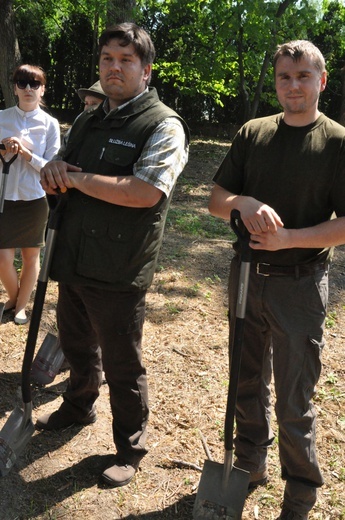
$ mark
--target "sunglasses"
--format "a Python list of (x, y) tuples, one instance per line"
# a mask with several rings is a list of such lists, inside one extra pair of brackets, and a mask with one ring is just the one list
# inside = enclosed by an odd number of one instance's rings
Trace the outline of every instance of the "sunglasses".
[(41, 86), (41, 82), (37, 80), (30, 80), (32, 81), (24, 80), (18, 80), (16, 83), (17, 87), (20, 89), (24, 90), (27, 86), (28, 84), (30, 87), (30, 89), (37, 90)]

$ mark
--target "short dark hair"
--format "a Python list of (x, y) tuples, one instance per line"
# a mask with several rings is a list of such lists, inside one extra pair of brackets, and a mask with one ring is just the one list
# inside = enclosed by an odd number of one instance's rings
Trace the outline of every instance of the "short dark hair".
[(14, 85), (18, 81), (32, 81), (36, 80), (41, 82), (42, 85), (46, 85), (46, 75), (44, 71), (41, 67), (33, 65), (26, 64), (22, 64), (17, 67), (14, 71), (12, 81)]
[(99, 55), (101, 53), (103, 46), (108, 45), (109, 41), (113, 39), (117, 39), (121, 41), (120, 45), (124, 47), (133, 44), (136, 53), (139, 57), (143, 66), (150, 64), (152, 64), (155, 58), (155, 47), (148, 33), (142, 28), (131, 22), (127, 22), (115, 25), (108, 28), (102, 33), (99, 39)]
[(290, 57), (293, 61), (297, 61), (304, 57), (311, 59), (315, 68), (319, 70), (320, 74), (326, 71), (325, 59), (321, 52), (312, 42), (305, 40), (294, 40), (280, 45), (279, 44), (273, 58), (273, 67), (275, 72), (276, 64), (280, 56), (286, 56)]

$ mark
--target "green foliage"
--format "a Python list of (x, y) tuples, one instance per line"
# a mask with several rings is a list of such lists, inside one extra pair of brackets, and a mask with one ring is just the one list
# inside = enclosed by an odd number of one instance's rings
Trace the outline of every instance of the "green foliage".
[[(263, 113), (279, 110), (272, 79), (272, 71), (270, 67), (261, 91), (257, 92), (259, 80), (266, 55), (272, 55), (277, 44), (287, 40), (308, 38), (322, 20), (322, 14), (327, 12), (329, 2), (300, 0), (291, 2), (282, 17), (278, 17), (278, 9), (282, 3), (276, 0), (244, 0), (240, 1), (222, 0), (169, 0), (164, 2), (151, 0), (142, 0), (137, 2), (140, 9), (140, 20), (149, 27), (159, 50), (155, 71), (164, 91), (171, 90), (175, 93), (169, 98), (177, 103), (176, 108), (186, 106), (179, 100), (189, 98), (195, 100), (202, 96), (203, 102), (199, 109), (199, 117), (212, 120), (212, 115), (216, 113), (221, 117), (222, 111), (216, 107), (222, 107), (225, 121), (231, 104), (235, 102), (239, 108), (240, 95), (242, 91), (242, 102), (250, 106), (255, 96), (259, 94)], [(245, 106), (238, 113), (243, 114)], [(243, 119), (232, 122), (241, 123)]]
[(326, 59), (328, 75), (328, 85), (326, 90), (321, 97), (321, 110), (337, 119), (340, 109), (342, 98), (341, 94), (342, 90), (342, 85), (341, 70), (344, 66), (345, 46), (345, 6), (344, 2), (333, 1), (325, 2), (327, 5), (324, 15), (309, 34), (310, 39), (318, 46), (323, 53)]
[[(92, 81), (90, 76), (92, 44), (92, 28), (88, 19), (85, 15), (78, 13), (72, 13), (65, 21), (64, 27), (56, 38), (54, 44), (51, 55), (52, 61), (51, 71), (52, 75), (51, 87), (55, 94), (51, 101), (50, 106), (56, 106), (67, 109), (80, 107), (80, 101), (76, 94), (76, 89), (82, 86), (86, 86), (90, 85)], [(78, 34), (78, 38), (74, 37)]]
[[(331, 117), (338, 120), (342, 96), (341, 69), (344, 65), (345, 35), (345, 7), (343, 1), (313, 0), (215, 0), (136, 0), (135, 20), (149, 31), (156, 46), (157, 58), (154, 67), (153, 82), (165, 102), (182, 113), (187, 120), (241, 124), (253, 108), (255, 115), (259, 116), (278, 111), (279, 107), (275, 95), (271, 67), (264, 64), (271, 57), (277, 44), (292, 39), (308, 38), (318, 45), (327, 58), (329, 77), (328, 88), (321, 97), (321, 108)], [(76, 88), (90, 84), (95, 74), (95, 36), (114, 19), (107, 19), (120, 5), (114, 0), (84, 0), (77, 2), (70, 0), (14, 0), (13, 5), (20, 48), (24, 60), (42, 65), (47, 72), (49, 81), (48, 104), (60, 109), (80, 110), (79, 101), (75, 94)], [(261, 101), (256, 110), (255, 98)], [(287, 7), (282, 14), (281, 5)]]
[(56, 2), (36, 1), (30, 1), (24, 3), (16, 2), (16, 29), (23, 60), (25, 62), (37, 64), (43, 67), (47, 74), (48, 86), (45, 98), (49, 108), (80, 110), (80, 101), (76, 94), (76, 88), (90, 85), (92, 42), (92, 26), (88, 15), (83, 12), (86, 8), (85, 1), (81, 9), (68, 0)]
[[(46, 26), (46, 18), (39, 2), (33, 5), (33, 9), (28, 10), (27, 4), (21, 5), (18, 8), (16, 12), (17, 34), (19, 40), (22, 57), (24, 62), (41, 65), (46, 71), (50, 61), (50, 48), (49, 33)], [(28, 24), (28, 19), (30, 19), (30, 24)]]

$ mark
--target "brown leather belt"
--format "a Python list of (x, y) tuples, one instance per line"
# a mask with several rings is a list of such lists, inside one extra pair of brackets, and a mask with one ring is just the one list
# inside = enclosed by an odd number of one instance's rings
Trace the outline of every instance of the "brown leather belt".
[(281, 266), (264, 263), (253, 263), (251, 267), (258, 275), (270, 277), (271, 276), (293, 277), (297, 278), (314, 274), (319, 272), (328, 270), (328, 263), (310, 264), (306, 264), (286, 266)]

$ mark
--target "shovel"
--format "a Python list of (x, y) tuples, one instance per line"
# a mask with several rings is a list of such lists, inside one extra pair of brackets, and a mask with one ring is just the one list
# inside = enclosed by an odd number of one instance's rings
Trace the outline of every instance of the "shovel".
[(250, 473), (234, 466), (233, 461), (233, 435), (238, 383), (241, 359), (241, 353), (243, 338), (245, 312), (247, 299), (251, 254), (249, 243), (249, 235), (247, 231), (242, 232), (239, 226), (240, 214), (236, 209), (231, 212), (231, 226), (238, 238), (241, 249), (241, 263), (237, 299), (235, 322), (233, 333), (230, 334), (230, 378), (228, 390), (224, 432), (224, 444), (225, 450), (224, 465), (210, 460), (206, 460), (203, 469), (193, 510), (193, 520), (241, 520), (245, 500), (247, 496), (250, 477)]
[(31, 367), (34, 354), (45, 297), (51, 263), (56, 237), (57, 231), (62, 213), (61, 209), (65, 201), (65, 196), (60, 194), (56, 207), (50, 212), (46, 242), (45, 251), (38, 279), (30, 324), (26, 344), (22, 367), (21, 386), (23, 405), (23, 409), (18, 407), (14, 409), (4, 426), (0, 432), (0, 476), (6, 476), (9, 472), (28, 443), (35, 430), (32, 418), (32, 403), (30, 375)]
[[(6, 161), (0, 152), (0, 159), (3, 163), (3, 167), (1, 175), (0, 188), (0, 214), (3, 213), (5, 195), (8, 176), (11, 164), (14, 162), (18, 155), (18, 153), (14, 154), (9, 161)], [(2, 320), (5, 305), (4, 303), (0, 303), (0, 323)], [(0, 143), (0, 149), (6, 150), (3, 143)]]

